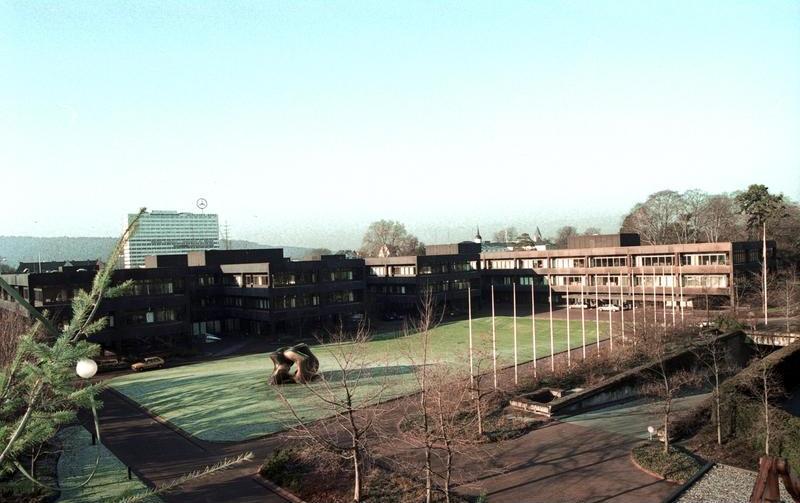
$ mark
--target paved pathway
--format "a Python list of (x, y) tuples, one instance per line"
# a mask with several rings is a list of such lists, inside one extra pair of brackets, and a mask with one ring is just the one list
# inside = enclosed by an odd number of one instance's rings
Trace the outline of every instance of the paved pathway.
[(285, 503), (285, 500), (258, 483), (255, 473), (265, 455), (274, 448), (274, 441), (266, 440), (233, 445), (227, 444), (214, 444), (188, 438), (158, 421), (113, 391), (107, 390), (100, 395), (104, 405), (99, 412), (103, 444), (125, 464), (132, 467), (141, 479), (151, 484), (162, 484), (189, 472), (215, 463), (226, 457), (254, 449), (256, 456), (254, 460), (208, 478), (186, 485), (162, 497), (165, 501), (186, 502), (246, 502)]
[[(647, 426), (660, 427), (663, 420), (661, 403), (646, 399), (639, 399), (570, 416), (560, 417), (560, 421), (603, 430), (644, 440), (648, 438)], [(701, 393), (674, 399), (672, 407), (673, 418), (681, 412), (691, 409), (711, 395), (707, 393)]]

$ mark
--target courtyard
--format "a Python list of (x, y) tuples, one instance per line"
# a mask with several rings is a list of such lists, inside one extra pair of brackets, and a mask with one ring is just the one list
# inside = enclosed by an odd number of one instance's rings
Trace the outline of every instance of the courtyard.
[[(173, 425), (200, 439), (215, 442), (230, 442), (251, 439), (285, 430), (294, 424), (294, 419), (274, 387), (268, 384), (273, 365), (266, 353), (227, 358), (114, 378), (110, 383), (113, 388)], [(358, 389), (366, 397), (381, 386), (386, 386), (380, 400), (384, 401), (414, 392), (414, 363), (419, 361), (421, 333), (406, 335), (401, 332), (377, 333), (367, 345), (362, 356), (369, 371), (369, 379)], [(452, 364), (466, 370), (468, 363), (468, 321), (461, 320), (439, 325), (430, 332), (430, 361)], [(322, 419), (330, 415), (311, 391), (301, 385), (285, 385), (279, 390), (304, 420)], [(498, 367), (506, 367), (514, 364), (513, 317), (499, 315), (495, 320)], [(491, 371), (491, 317), (473, 319), (474, 353), (480, 356), (482, 372)], [(531, 317), (517, 317), (517, 355), (519, 363), (533, 360)], [(550, 355), (550, 325), (548, 320), (536, 318), (536, 354), (539, 358)], [(320, 360), (320, 371), (331, 381), (337, 368), (332, 361), (330, 344), (312, 345), (312, 350)], [(553, 348), (556, 353), (567, 349), (567, 320), (553, 320)], [(581, 347), (582, 342), (581, 320), (571, 320), (569, 324), (571, 348)], [(596, 324), (586, 321), (586, 345), (596, 343)], [(602, 339), (605, 325), (601, 322), (600, 329)]]

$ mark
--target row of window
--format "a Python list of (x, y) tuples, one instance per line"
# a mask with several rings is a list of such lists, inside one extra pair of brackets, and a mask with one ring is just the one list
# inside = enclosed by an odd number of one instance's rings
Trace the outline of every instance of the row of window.
[[(231, 286), (236, 286), (250, 288), (265, 288), (271, 286), (278, 288), (282, 287), (309, 284), (313, 284), (318, 282), (318, 276), (316, 272), (302, 272), (298, 273), (286, 272), (273, 273), (271, 284), (269, 274), (246, 274), (226, 275), (224, 284)], [(326, 276), (329, 281), (333, 282), (340, 281), (352, 281), (354, 278), (354, 272), (350, 269), (338, 269), (340, 270), (329, 271)]]
[[(551, 277), (553, 286), (577, 286), (584, 285), (588, 287), (597, 286), (631, 286), (631, 277), (615, 275), (582, 276), (578, 275), (560, 275)], [(694, 287), (725, 288), (729, 286), (728, 275), (691, 275), (682, 275), (684, 287)], [(658, 287), (670, 287), (679, 285), (677, 275), (633, 275), (633, 286)], [(517, 284), (544, 286), (548, 285), (548, 276), (529, 277), (523, 276), (518, 278)], [(505, 276), (492, 278), (494, 284), (510, 285), (514, 283), (514, 277)]]
[(132, 285), (130, 294), (135, 296), (150, 295), (164, 295), (176, 293), (182, 293), (184, 288), (184, 284), (182, 279), (148, 279), (144, 280), (135, 280)]
[[(266, 310), (272, 309), (277, 310), (301, 307), (316, 306), (320, 304), (320, 298), (319, 294), (295, 294), (291, 295), (275, 296), (270, 298), (266, 298), (231, 296), (224, 297), (222, 303), (226, 307), (237, 307), (249, 309)], [(355, 302), (355, 293), (352, 291), (337, 291), (327, 294), (325, 298), (328, 304), (333, 304)]]
[[(580, 268), (585, 267), (586, 262), (584, 258), (566, 257), (567, 258), (515, 259), (488, 259), (482, 260), (482, 267), (489, 270), (504, 269), (523, 269), (556, 268)], [(708, 253), (706, 254), (681, 254), (681, 264), (689, 266), (727, 265), (727, 257), (726, 253)], [(672, 266), (676, 265), (674, 255), (643, 255), (635, 257), (635, 263), (637, 267), (645, 267)], [(628, 265), (627, 257), (621, 256), (610, 256), (606, 257), (591, 257), (589, 261), (589, 267), (624, 267)]]
[[(128, 312), (124, 314), (124, 320), (127, 325), (135, 325), (179, 321), (182, 317), (182, 312), (171, 308), (158, 308), (154, 310), (145, 310)], [(109, 325), (114, 327), (114, 316), (109, 316)]]

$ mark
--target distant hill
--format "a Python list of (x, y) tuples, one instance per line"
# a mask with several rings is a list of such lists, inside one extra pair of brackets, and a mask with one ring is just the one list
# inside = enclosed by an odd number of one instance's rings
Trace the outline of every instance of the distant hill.
[[(42, 237), (20, 236), (0, 236), (0, 258), (6, 259), (2, 264), (14, 267), (21, 261), (36, 261), (75, 260), (98, 259), (105, 260), (115, 244), (117, 238), (109, 237)], [(231, 249), (278, 248), (282, 246), (267, 245), (243, 240), (231, 240)], [(311, 248), (295, 247), (283, 247), (285, 255), (292, 258), (302, 258), (309, 252)]]

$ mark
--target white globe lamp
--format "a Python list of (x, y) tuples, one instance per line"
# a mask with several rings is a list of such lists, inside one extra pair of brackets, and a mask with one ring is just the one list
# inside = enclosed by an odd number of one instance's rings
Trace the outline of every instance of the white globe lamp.
[(79, 359), (76, 365), (76, 372), (78, 376), (84, 379), (89, 379), (93, 377), (97, 372), (98, 368), (97, 364), (93, 359), (83, 358)]
[(648, 430), (650, 440), (652, 441), (653, 436), (656, 430), (655, 429), (653, 426), (648, 426), (647, 428), (647, 432)]

